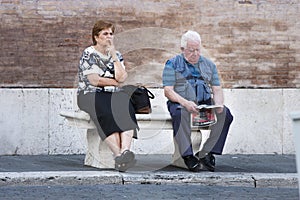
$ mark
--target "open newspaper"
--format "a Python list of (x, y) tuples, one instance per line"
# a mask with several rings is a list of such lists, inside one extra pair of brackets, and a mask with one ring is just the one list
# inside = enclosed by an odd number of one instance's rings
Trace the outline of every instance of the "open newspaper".
[(197, 113), (191, 113), (191, 128), (193, 129), (197, 129), (203, 127), (207, 127), (212, 125), (216, 123), (217, 121), (216, 115), (215, 112), (215, 108), (219, 108), (223, 106), (219, 105), (207, 105), (203, 104), (197, 106), (197, 109), (199, 109), (199, 112)]

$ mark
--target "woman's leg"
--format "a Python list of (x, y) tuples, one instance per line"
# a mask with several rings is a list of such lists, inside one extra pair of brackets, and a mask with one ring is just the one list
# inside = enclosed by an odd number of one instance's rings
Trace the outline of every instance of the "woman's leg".
[(111, 150), (113, 152), (114, 156), (118, 156), (126, 150), (130, 150), (133, 136), (133, 130), (128, 131), (122, 132), (120, 135), (118, 132), (114, 133), (109, 136), (104, 140), (107, 144)]
[(104, 140), (107, 144), (113, 153), (115, 157), (118, 156), (120, 156), (121, 152), (121, 140), (120, 135), (117, 131), (116, 133), (114, 133), (110, 135)]
[(133, 130), (128, 130), (130, 131), (125, 131), (120, 134), (121, 138), (121, 152), (124, 152), (126, 150), (130, 150), (131, 146), (131, 144), (133, 137), (133, 132), (134, 134)]
[(116, 169), (122, 172), (126, 171), (128, 168), (134, 165), (134, 153), (130, 151), (131, 143), (133, 135), (133, 130), (129, 131), (127, 131), (119, 133), (118, 132), (114, 133), (106, 138), (105, 141), (108, 145), (109, 147), (112, 151), (115, 157), (115, 165)]

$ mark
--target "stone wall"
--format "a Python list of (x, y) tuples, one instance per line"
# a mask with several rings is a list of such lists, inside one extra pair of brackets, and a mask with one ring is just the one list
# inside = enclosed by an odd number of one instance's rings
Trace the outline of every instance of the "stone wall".
[[(80, 128), (80, 126), (69, 126), (65, 118), (59, 115), (60, 111), (77, 109), (76, 102), (76, 89), (44, 88), (23, 88), (0, 88), (0, 97), (0, 155), (30, 155), (49, 154), (53, 155), (60, 154), (79, 154), (86, 153), (86, 130)], [(300, 89), (224, 89), (225, 103), (230, 109), (234, 117), (234, 121), (231, 125), (224, 150), (223, 154), (295, 154), (294, 138), (292, 131), (292, 118), (288, 115), (296, 109), (294, 108), (300, 108)], [(149, 122), (147, 128), (142, 127), (138, 134), (138, 140), (134, 140), (133, 149), (137, 154), (172, 154), (174, 150), (171, 130), (167, 130), (154, 123)], [(151, 89), (156, 98), (151, 102), (154, 110), (167, 113), (166, 99), (163, 94), (163, 89)], [(207, 132), (202, 133), (203, 138), (207, 138)], [(150, 129), (155, 125), (155, 130)]]
[(229, 1), (211, 0), (120, 0), (84, 0), (1, 0), (0, 5), (0, 59), (0, 87), (37, 87), (72, 88), (76, 87), (78, 61), (83, 49), (91, 44), (91, 30), (95, 21), (99, 19), (108, 20), (116, 24), (116, 45), (123, 54), (125, 59), (127, 68), (130, 73), (127, 83), (141, 83), (157, 87), (161, 87), (161, 73), (166, 60), (180, 51), (179, 46), (180, 34), (189, 29), (197, 30), (201, 35), (203, 42), (203, 53), (215, 61), (219, 69), (225, 88), (255, 87), (274, 88), (286, 87), (299, 88), (300, 84), (300, 38), (299, 34), (300, 30), (300, 4), (298, 0), (233, 0)]

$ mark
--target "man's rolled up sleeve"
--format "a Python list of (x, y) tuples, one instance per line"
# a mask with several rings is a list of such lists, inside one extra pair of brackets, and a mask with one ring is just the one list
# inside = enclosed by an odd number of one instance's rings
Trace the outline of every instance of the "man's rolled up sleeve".
[(175, 73), (175, 71), (173, 65), (170, 61), (167, 61), (164, 68), (162, 76), (163, 86), (174, 86), (176, 82)]

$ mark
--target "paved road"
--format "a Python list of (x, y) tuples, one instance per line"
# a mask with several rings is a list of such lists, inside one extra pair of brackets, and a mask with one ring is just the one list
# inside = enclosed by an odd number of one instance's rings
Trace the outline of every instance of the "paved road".
[(0, 200), (11, 200), (18, 199), (31, 200), (84, 199), (185, 199), (223, 199), (237, 200), (250, 199), (262, 199), (299, 200), (299, 194), (297, 181), (295, 155), (225, 155), (217, 157), (217, 169), (214, 173), (205, 171), (198, 173), (191, 173), (186, 170), (170, 166), (170, 157), (163, 155), (137, 155), (138, 162), (136, 166), (125, 173), (119, 173), (113, 170), (106, 170), (87, 167), (83, 165), (84, 155), (65, 155), (52, 156), (43, 155), (39, 156), (0, 156)]
[(186, 200), (190, 199), (213, 200), (211, 199), (234, 200), (254, 200), (262, 199), (295, 200), (299, 199), (297, 188), (265, 188), (243, 187), (203, 186), (189, 184), (171, 185), (173, 184), (164, 185), (146, 184), (142, 185), (138, 184), (122, 185), (109, 185), (88, 185), (56, 186), (4, 186), (0, 187), (0, 199), (3, 200), (36, 200), (34, 199), (43, 200), (45, 199), (50, 200), (63, 200), (92, 199), (94, 200), (99, 199), (112, 200), (116, 199), (120, 200), (124, 199), (139, 199), (143, 200), (148, 199), (182, 199)]

